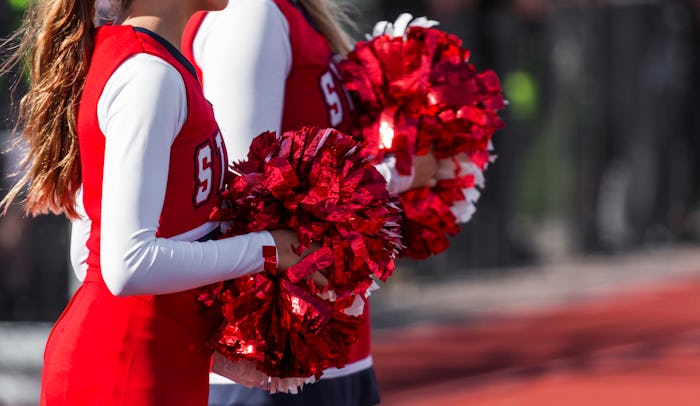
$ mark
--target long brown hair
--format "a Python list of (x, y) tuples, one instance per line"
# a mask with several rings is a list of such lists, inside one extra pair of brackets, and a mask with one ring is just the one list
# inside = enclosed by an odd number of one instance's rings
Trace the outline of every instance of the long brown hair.
[(346, 9), (341, 5), (335, 1), (327, 0), (298, 0), (300, 4), (304, 7), (320, 30), (324, 35), (335, 52), (341, 55), (346, 55), (351, 49), (353, 45), (353, 41), (348, 33), (343, 29), (343, 25), (349, 26), (354, 28), (354, 25), (347, 15)]
[(14, 147), (24, 146), (21, 163), (21, 176), (0, 204), (4, 214), (14, 199), (27, 187), (25, 209), (28, 214), (35, 215), (49, 212), (63, 213), (72, 218), (77, 216), (74, 203), (75, 194), (81, 183), (81, 174), (77, 133), (77, 109), (93, 47), (95, 0), (47, 0), (32, 2), (20, 29), (8, 42), (18, 43), (14, 48), (14, 52), (0, 67), (0, 73), (6, 73), (18, 64), (29, 76), (29, 89), (20, 102), (15, 131), (21, 134)]

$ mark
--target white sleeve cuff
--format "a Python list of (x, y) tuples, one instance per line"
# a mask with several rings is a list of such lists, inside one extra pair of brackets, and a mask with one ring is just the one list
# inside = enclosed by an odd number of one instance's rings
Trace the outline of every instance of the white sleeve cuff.
[(380, 172), (387, 182), (387, 189), (391, 195), (397, 195), (410, 189), (414, 176), (413, 167), (410, 175), (403, 175), (399, 174), (396, 168), (396, 158), (392, 156), (384, 159), (382, 163), (375, 165), (375, 168)]

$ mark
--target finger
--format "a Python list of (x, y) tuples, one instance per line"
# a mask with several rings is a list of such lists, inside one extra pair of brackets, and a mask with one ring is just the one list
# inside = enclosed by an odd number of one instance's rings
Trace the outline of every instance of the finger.
[(328, 286), (328, 280), (323, 274), (319, 272), (314, 272), (310, 277), (318, 287), (324, 287)]
[(393, 28), (393, 36), (397, 37), (399, 36), (403, 36), (409, 24), (413, 18), (412, 14), (407, 13), (403, 13), (395, 20)]
[(301, 258), (304, 258), (315, 251), (321, 248), (321, 246), (319, 243), (315, 242), (313, 244), (312, 242), (308, 248), (301, 254)]
[(230, 232), (232, 230), (233, 226), (233, 222), (230, 220), (225, 220), (220, 223), (220, 229), (221, 233), (226, 234)]

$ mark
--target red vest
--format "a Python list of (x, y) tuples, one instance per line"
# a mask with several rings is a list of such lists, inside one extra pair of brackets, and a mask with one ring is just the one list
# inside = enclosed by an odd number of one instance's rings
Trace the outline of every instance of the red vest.
[(350, 128), (353, 116), (353, 108), (349, 95), (345, 89), (335, 67), (334, 60), (336, 56), (325, 38), (310, 21), (306, 13), (297, 3), (290, 0), (275, 0), (275, 2), (285, 16), (288, 22), (292, 54), (292, 66), (286, 84), (284, 110), (282, 124), (282, 131), (297, 129), (304, 126), (331, 127), (347, 132)]
[(186, 88), (188, 116), (181, 130), (175, 138), (170, 150), (170, 164), (165, 198), (157, 233), (158, 237), (171, 237), (198, 227), (207, 221), (211, 211), (219, 202), (219, 193), (223, 184), (223, 175), (227, 161), (226, 152), (210, 105), (203, 96), (198, 80), (185, 58), (171, 45), (141, 30), (128, 26), (109, 26), (99, 27), (95, 36), (95, 46), (80, 103), (78, 118), (78, 129), (84, 193), (84, 206), (93, 226), (87, 243), (89, 254), (87, 262), (90, 269), (99, 270), (102, 185), (104, 160), (105, 138), (98, 125), (97, 103), (109, 78), (124, 61), (137, 53), (146, 53), (159, 57), (173, 66), (181, 74)]

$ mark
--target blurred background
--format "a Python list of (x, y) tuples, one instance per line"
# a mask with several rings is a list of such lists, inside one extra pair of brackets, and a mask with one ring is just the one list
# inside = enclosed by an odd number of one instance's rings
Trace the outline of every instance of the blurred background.
[[(471, 61), (479, 70), (492, 69), (500, 76), (509, 107), (502, 113), (507, 126), (493, 137), (498, 159), (486, 172), (486, 185), (475, 218), (461, 229), (447, 252), (422, 262), (402, 261), (392, 280), (373, 296), (374, 355), (385, 405), (436, 404), (559, 404), (564, 396), (567, 404), (698, 404), (700, 397), (700, 200), (700, 116), (696, 111), (700, 86), (700, 0), (357, 0), (348, 2), (356, 17), (358, 39), (378, 20), (392, 20), (405, 11), (439, 20), (441, 29), (459, 36), (473, 53)], [(68, 263), (69, 226), (64, 218), (53, 216), (26, 218), (17, 206), (0, 219), (0, 406), (37, 404), (43, 344), (53, 321), (58, 317), (75, 285)], [(0, 36), (7, 37), (16, 28), (29, 0), (0, 0)], [(0, 79), (0, 135), (7, 150), (12, 120), (11, 77)], [(16, 159), (11, 150), (0, 161), (3, 194), (8, 188)]]

